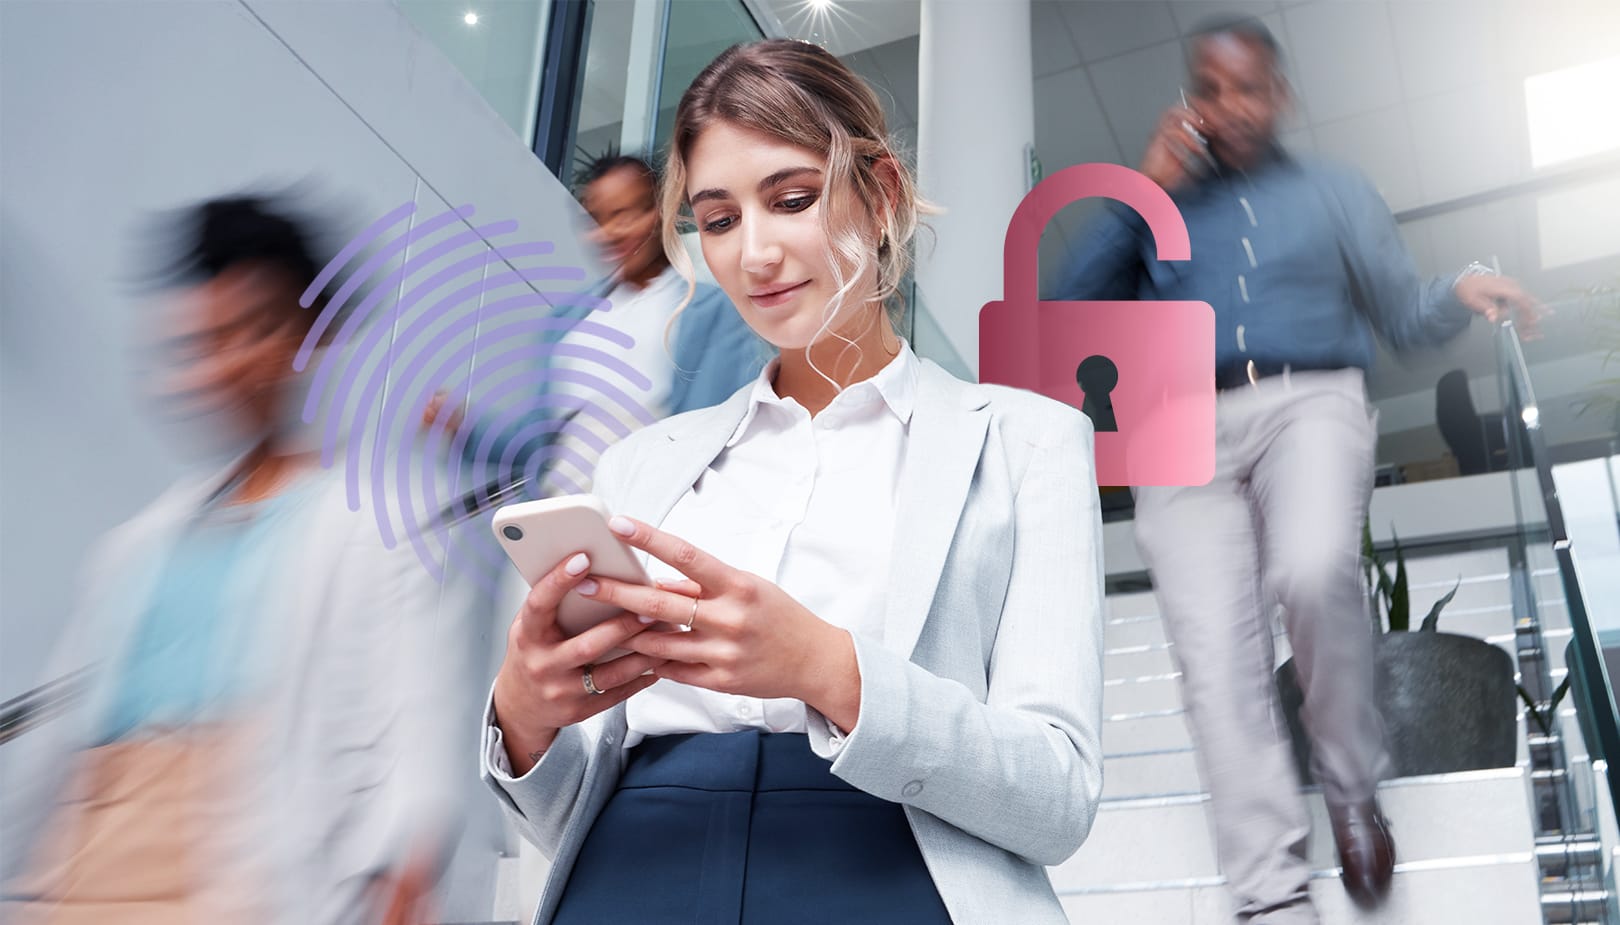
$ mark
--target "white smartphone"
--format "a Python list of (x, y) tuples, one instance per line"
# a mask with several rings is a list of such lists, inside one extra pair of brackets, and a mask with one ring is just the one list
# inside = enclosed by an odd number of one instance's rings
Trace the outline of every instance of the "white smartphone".
[[(624, 543), (607, 525), (609, 512), (599, 499), (589, 494), (564, 496), (503, 506), (496, 511), (492, 523), (495, 536), (524, 579), (531, 587), (556, 565), (576, 553), (583, 552), (590, 558), (590, 573), (636, 584), (652, 584), (635, 551)], [(620, 613), (620, 608), (571, 593), (564, 596), (557, 614), (558, 626), (571, 637)]]

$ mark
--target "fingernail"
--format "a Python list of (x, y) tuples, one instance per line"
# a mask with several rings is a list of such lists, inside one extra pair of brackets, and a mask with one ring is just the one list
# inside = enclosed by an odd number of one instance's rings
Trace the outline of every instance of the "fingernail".
[(654, 618), (643, 615), (638, 615), (637, 620), (644, 625), (650, 624), (656, 622)]
[(635, 528), (633, 523), (628, 518), (621, 515), (615, 515), (609, 519), (608, 524), (611, 530), (619, 535), (627, 537), (633, 535)]
[(680, 584), (680, 580), (671, 578), (660, 577), (655, 579), (655, 585), (660, 588), (665, 588), (674, 587)]
[(585, 572), (589, 567), (590, 563), (588, 557), (583, 553), (578, 553), (569, 559), (565, 566), (565, 572), (571, 576), (576, 576)]
[(576, 584), (576, 590), (580, 595), (587, 596), (594, 595), (598, 589), (598, 583), (591, 579), (586, 579)]

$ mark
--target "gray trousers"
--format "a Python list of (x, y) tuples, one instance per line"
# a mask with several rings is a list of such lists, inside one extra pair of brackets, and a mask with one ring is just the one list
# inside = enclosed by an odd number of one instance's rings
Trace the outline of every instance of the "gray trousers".
[(1309, 823), (1273, 683), (1274, 660), (1271, 615), (1280, 603), (1304, 698), (1303, 721), (1313, 741), (1313, 772), (1330, 803), (1355, 803), (1369, 799), (1388, 767), (1380, 719), (1373, 702), (1374, 638), (1358, 554), (1375, 461), (1376, 418), (1367, 401), (1360, 369), (1281, 375), (1217, 395), (1216, 476), (1205, 486), (1138, 489), (1135, 539), (1154, 580), (1161, 613), (1182, 678), (1183, 697), (1203, 779), (1210, 791), (1218, 856), (1242, 922), (1316, 922), (1306, 891), (1310, 870), (1304, 854)]

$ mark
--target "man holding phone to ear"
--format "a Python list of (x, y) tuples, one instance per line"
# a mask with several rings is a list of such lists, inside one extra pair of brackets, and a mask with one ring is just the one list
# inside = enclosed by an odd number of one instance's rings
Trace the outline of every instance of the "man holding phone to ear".
[(1302, 716), (1313, 743), (1314, 775), (1323, 788), (1349, 894), (1361, 905), (1377, 904), (1389, 890), (1395, 844), (1376, 802), (1376, 784), (1390, 769), (1373, 695), (1374, 645), (1359, 569), (1359, 540), (1371, 489), (1378, 431), (1363, 385), (1376, 331), (1395, 350), (1438, 345), (1462, 332), (1476, 313), (1495, 321), (1513, 312), (1524, 335), (1533, 337), (1540, 306), (1517, 284), (1476, 264), (1455, 274), (1423, 280), (1405, 249), (1390, 211), (1367, 180), (1348, 168), (1294, 160), (1277, 144), (1277, 126), (1291, 105), (1280, 49), (1266, 26), (1252, 18), (1211, 21), (1189, 39), (1186, 103), (1166, 111), (1138, 169), (1171, 193), (1189, 228), (1193, 260), (1173, 265), (1154, 261), (1151, 237), (1137, 215), (1113, 206), (1087, 229), (1058, 299), (1206, 300), (1216, 313), (1217, 471), (1209, 485), (1136, 490), (1137, 544), (1152, 573), (1165, 625), (1181, 673), (1184, 699), (1204, 781), (1211, 791), (1218, 854), (1242, 922), (1316, 922), (1308, 894), (1307, 815), (1275, 701), (1270, 613), (1280, 602), (1305, 700)]

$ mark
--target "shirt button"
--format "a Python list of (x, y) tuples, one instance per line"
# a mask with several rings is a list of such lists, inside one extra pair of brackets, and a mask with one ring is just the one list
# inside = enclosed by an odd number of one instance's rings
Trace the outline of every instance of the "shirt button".
[(911, 798), (915, 797), (923, 791), (923, 785), (921, 781), (913, 780), (905, 785), (902, 791), (902, 797)]

